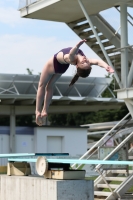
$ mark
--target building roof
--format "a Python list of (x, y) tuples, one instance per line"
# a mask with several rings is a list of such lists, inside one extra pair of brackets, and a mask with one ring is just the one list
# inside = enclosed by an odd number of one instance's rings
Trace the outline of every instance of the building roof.
[[(55, 84), (51, 106), (53, 111), (58, 112), (58, 108), (60, 107), (60, 112), (64, 113), (66, 108), (66, 113), (71, 111), (80, 112), (92, 111), (102, 109), (107, 109), (107, 104), (109, 109), (117, 108), (124, 104), (124, 101), (113, 97), (111, 98), (102, 98), (102, 94), (105, 89), (109, 86), (112, 80), (113, 79), (109, 78), (89, 77), (85, 79), (81, 78), (76, 82), (74, 86), (68, 87), (72, 77), (67, 76), (61, 76)], [(17, 106), (24, 105), (35, 105), (36, 101), (36, 96), (38, 85), (39, 79), (39, 75), (32, 75), (12, 74), (0, 74), (0, 98), (1, 100), (0, 105), (13, 105)]]

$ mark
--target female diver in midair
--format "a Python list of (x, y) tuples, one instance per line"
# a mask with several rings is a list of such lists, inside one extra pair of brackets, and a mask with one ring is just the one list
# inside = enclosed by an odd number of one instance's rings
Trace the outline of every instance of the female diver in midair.
[[(59, 78), (68, 68), (70, 64), (76, 66), (77, 70), (77, 72), (73, 78), (69, 86), (73, 85), (78, 79), (79, 77), (83, 77), (84, 78), (88, 77), (90, 73), (92, 68), (90, 67), (93, 65), (97, 65), (101, 67), (106, 69), (107, 72), (111, 73), (115, 72), (114, 71), (111, 66), (110, 66), (102, 60), (98, 59), (91, 59), (86, 57), (83, 52), (78, 48), (87, 40), (81, 40), (76, 46), (72, 48), (72, 47), (65, 48), (61, 50), (53, 56), (48, 60), (43, 68), (38, 86), (38, 88), (36, 100), (36, 123), (41, 127), (44, 123), (45, 119), (47, 115), (49, 106), (52, 99), (53, 93), (53, 87), (55, 83)], [(43, 103), (43, 108), (42, 109), (42, 105)], [(44, 105), (43, 102), (43, 100), (44, 101)]]

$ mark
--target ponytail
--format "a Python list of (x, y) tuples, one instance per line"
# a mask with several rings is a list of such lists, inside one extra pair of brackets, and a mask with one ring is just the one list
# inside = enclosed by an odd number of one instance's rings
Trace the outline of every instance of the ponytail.
[(79, 76), (77, 73), (76, 74), (71, 81), (72, 82), (68, 85), (71, 86), (72, 85), (78, 80)]
[(90, 73), (92, 68), (91, 67), (87, 69), (83, 69), (77, 68), (77, 73), (76, 74), (71, 81), (72, 82), (68, 85), (70, 86), (74, 84), (78, 79), (80, 77), (84, 78), (88, 77)]

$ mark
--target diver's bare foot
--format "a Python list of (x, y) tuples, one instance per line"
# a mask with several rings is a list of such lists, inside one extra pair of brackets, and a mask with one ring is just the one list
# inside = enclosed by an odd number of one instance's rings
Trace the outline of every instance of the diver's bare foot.
[(36, 114), (36, 123), (40, 126), (42, 126), (43, 125), (42, 120), (41, 114), (42, 113), (38, 112)]
[(47, 112), (43, 111), (42, 110), (41, 116), (43, 125), (44, 123), (45, 125), (47, 114)]

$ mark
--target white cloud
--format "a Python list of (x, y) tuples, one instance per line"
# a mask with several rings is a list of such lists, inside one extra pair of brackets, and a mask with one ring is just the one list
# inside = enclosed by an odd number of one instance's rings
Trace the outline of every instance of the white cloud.
[(0, 10), (0, 21), (1, 23), (5, 23), (11, 25), (12, 26), (16, 24), (17, 22), (18, 24), (20, 20), (19, 19), (19, 12), (12, 8), (7, 8), (1, 7)]
[[(7, 7), (10, 7), (10, 6), (13, 7), (14, 6), (14, 7), (18, 7), (19, 4), (19, 1), (23, 1), (23, 0), (4, 0), (4, 1), (1, 0), (0, 2), (0, 6), (3, 6), (7, 8)], [(24, 0), (25, 1), (25, 0)]]
[(0, 41), (1, 45), (0, 52), (0, 73), (26, 73), (26, 68), (28, 68), (33, 69), (35, 74), (36, 73), (41, 72), (43, 66), (47, 60), (48, 59), (55, 53), (63, 47), (71, 44), (69, 43), (71, 42), (65, 42), (61, 41), (59, 42), (56, 38), (52, 37), (48, 38), (42, 38), (33, 36), (17, 35), (3, 35), (5, 36), (0, 36)]
[[(25, 74), (27, 73), (26, 68), (28, 68), (32, 69), (34, 74), (37, 74), (42, 71), (42, 69), (46, 61), (57, 52), (61, 49), (69, 46), (73, 46), (78, 42), (77, 40), (73, 41), (67, 41), (59, 40), (59, 39), (55, 37), (43, 38), (34, 36), (18, 35), (2, 35), (4, 36), (0, 36), (0, 42), (1, 46), (0, 51), (0, 73), (10, 73), (21, 74)], [(99, 67), (95, 67), (93, 68), (97, 70), (92, 70), (91, 76), (104, 76), (105, 72), (105, 70), (104, 70)], [(81, 49), (85, 52), (86, 56), (93, 57), (98, 57), (84, 44)], [(73, 66), (71, 66), (65, 75), (73, 75), (75, 70), (74, 70)]]
[[(3, 23), (7, 24), (11, 26), (19, 25), (19, 26), (24, 23), (29, 23), (29, 20), (26, 20), (20, 17), (20, 12), (15, 9), (12, 7), (6, 7), (8, 8), (4, 7), (0, 7), (0, 22)], [(33, 20), (30, 20), (30, 24), (32, 21)]]

